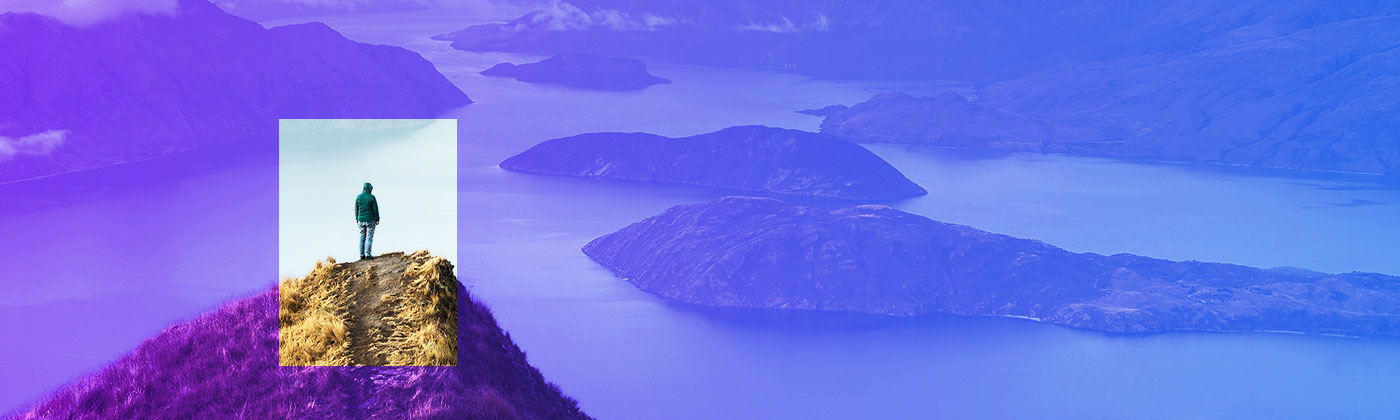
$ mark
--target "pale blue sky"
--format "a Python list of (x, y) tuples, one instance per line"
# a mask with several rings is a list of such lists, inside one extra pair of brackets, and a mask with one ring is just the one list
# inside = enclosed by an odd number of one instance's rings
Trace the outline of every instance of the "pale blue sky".
[(425, 249), (456, 262), (456, 119), (438, 120), (282, 120), (279, 129), (279, 276), (286, 277), (304, 276), (318, 261), (330, 256), (341, 262), (357, 259), (358, 231), (353, 215), (353, 203), (364, 182), (371, 182), (380, 208), (381, 222), (376, 231), (373, 254)]

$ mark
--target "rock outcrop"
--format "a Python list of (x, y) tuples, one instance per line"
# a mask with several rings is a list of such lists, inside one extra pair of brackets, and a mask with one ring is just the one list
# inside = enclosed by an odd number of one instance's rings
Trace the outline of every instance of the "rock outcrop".
[(525, 82), (560, 85), (579, 88), (602, 90), (640, 90), (652, 85), (672, 83), (670, 80), (653, 75), (647, 71), (645, 63), (636, 59), (620, 57), (607, 57), (590, 54), (569, 54), (554, 56), (538, 62), (524, 64), (500, 63), (479, 73), (486, 76), (509, 77)]
[(798, 206), (767, 198), (729, 197), (705, 203), (678, 206), (587, 243), (584, 253), (642, 290), (682, 302), (719, 306), (846, 311), (906, 316), (936, 313), (1027, 318), (1070, 327), (1124, 333), (1179, 331), (1282, 331), (1363, 336), (1400, 336), (1400, 278), (1372, 273), (1323, 274), (1293, 269), (1262, 269), (1231, 264), (1163, 260), (1128, 254), (1106, 256), (1071, 252), (1038, 241), (1011, 237), (936, 221), (875, 204), (835, 209)]
[(923, 195), (928, 193), (882, 159), (855, 143), (816, 133), (760, 126), (740, 126), (682, 138), (672, 138), (646, 133), (592, 133), (545, 141), (502, 162), (500, 168), (523, 172), (620, 180), (677, 183), (781, 194), (868, 200), (885, 200)]

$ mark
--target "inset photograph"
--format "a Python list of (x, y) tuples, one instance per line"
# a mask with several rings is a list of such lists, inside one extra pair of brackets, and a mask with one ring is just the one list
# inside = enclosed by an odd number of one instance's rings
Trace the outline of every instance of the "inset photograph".
[(279, 364), (283, 366), (452, 366), (456, 364), (457, 278), (452, 260), (456, 254), (456, 120), (358, 120), (304, 119), (279, 121)]

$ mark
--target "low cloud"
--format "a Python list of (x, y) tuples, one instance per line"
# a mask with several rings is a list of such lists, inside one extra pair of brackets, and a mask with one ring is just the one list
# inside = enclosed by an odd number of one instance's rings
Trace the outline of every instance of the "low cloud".
[(0, 0), (0, 12), (31, 12), (51, 16), (71, 25), (84, 26), (135, 14), (175, 14), (178, 4), (177, 0)]
[(468, 3), (467, 1), (413, 0), (214, 0), (216, 5), (227, 10), (234, 10), (244, 7), (279, 7), (295, 6), (319, 8), (334, 10), (355, 11), (363, 9), (370, 9), (380, 6), (392, 6), (415, 5), (425, 7), (432, 7), (443, 6), (447, 3), (457, 4), (462, 3)]
[(634, 15), (614, 9), (602, 9), (591, 11), (585, 11), (567, 2), (556, 2), (530, 13), (525, 19), (531, 29), (542, 29), (552, 31), (566, 31), (600, 29), (621, 30), (653, 30), (676, 23), (674, 19), (664, 17), (648, 13)]
[(46, 155), (64, 144), (67, 134), (67, 130), (49, 130), (42, 132), (17, 138), (0, 136), (0, 162), (17, 156), (32, 155)]
[(753, 22), (744, 25), (740, 25), (735, 28), (741, 31), (752, 31), (782, 33), (790, 33), (804, 31), (824, 31), (829, 30), (830, 24), (830, 19), (826, 16), (822, 14), (818, 14), (814, 20), (808, 23), (802, 24), (795, 23), (786, 17), (780, 16), (777, 21), (761, 23)]

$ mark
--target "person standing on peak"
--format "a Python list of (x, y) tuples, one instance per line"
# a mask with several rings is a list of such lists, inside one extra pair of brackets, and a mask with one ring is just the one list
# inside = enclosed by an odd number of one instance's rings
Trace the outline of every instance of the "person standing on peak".
[(356, 220), (359, 227), (359, 234), (360, 240), (359, 245), (360, 259), (373, 259), (371, 248), (375, 229), (380, 220), (376, 197), (371, 193), (373, 186), (367, 181), (363, 186), (363, 192), (357, 196), (355, 203), (355, 210)]

